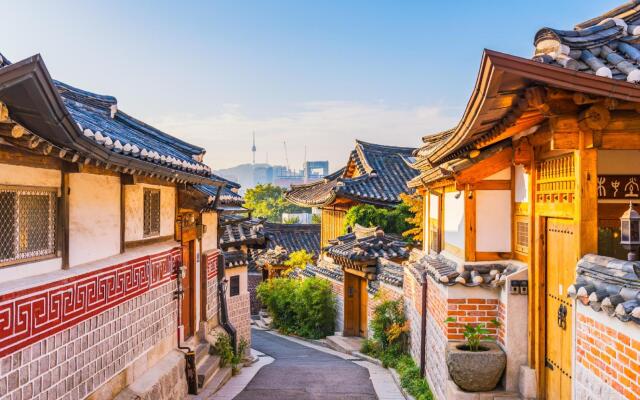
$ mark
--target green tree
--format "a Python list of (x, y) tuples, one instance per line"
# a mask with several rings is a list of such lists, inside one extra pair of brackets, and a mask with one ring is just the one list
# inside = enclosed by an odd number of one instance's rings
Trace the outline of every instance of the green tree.
[(345, 231), (348, 226), (353, 226), (356, 224), (366, 227), (380, 227), (387, 233), (401, 234), (413, 227), (406, 220), (413, 216), (407, 204), (402, 203), (392, 209), (387, 209), (365, 204), (358, 205), (350, 208), (345, 217)]
[(253, 211), (253, 215), (257, 217), (266, 218), (269, 222), (273, 222), (277, 223), (281, 222), (282, 213), (301, 213), (310, 212), (310, 209), (297, 206), (290, 203), (284, 198), (285, 189), (271, 184), (260, 184), (255, 187), (247, 190), (245, 197), (245, 206)]
[(321, 222), (321, 218), (320, 214), (312, 214), (312, 218), (311, 223), (314, 224), (320, 224)]

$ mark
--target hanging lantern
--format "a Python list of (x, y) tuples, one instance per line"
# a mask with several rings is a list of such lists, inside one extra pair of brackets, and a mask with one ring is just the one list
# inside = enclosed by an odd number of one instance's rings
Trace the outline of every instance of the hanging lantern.
[(640, 215), (638, 212), (637, 213), (630, 202), (629, 209), (621, 216), (621, 233), (620, 238), (622, 246), (629, 251), (628, 256), (629, 261), (637, 261), (637, 249), (640, 244)]

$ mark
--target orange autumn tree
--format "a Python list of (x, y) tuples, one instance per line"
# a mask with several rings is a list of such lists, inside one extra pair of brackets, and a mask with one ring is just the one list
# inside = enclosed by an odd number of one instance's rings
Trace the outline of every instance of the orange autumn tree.
[(408, 209), (410, 216), (404, 220), (413, 227), (401, 233), (403, 236), (409, 238), (414, 241), (421, 241), (423, 233), (423, 198), (415, 193), (411, 195), (402, 193), (400, 197), (403, 203)]

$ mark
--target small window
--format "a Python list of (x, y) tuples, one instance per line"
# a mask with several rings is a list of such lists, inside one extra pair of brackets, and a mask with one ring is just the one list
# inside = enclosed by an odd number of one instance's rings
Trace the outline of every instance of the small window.
[(39, 188), (4, 187), (0, 186), (0, 264), (9, 264), (54, 255), (56, 251), (56, 209), (57, 189)]
[(157, 236), (160, 234), (160, 190), (156, 189), (144, 189), (144, 237)]
[(236, 296), (240, 294), (240, 277), (239, 275), (235, 275), (230, 277), (230, 297)]
[(529, 238), (529, 233), (528, 231), (529, 227), (528, 220), (527, 222), (525, 218), (516, 218), (516, 246), (515, 250), (520, 253), (528, 254)]

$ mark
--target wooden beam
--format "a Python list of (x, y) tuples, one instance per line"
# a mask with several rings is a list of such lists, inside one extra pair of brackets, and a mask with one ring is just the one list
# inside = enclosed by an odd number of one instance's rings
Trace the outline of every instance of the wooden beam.
[(597, 253), (598, 247), (598, 223), (597, 212), (598, 208), (597, 189), (597, 150), (585, 148), (585, 132), (580, 132), (579, 150), (576, 151), (574, 158), (576, 175), (575, 196), (576, 202), (574, 218), (575, 225), (578, 233), (577, 237), (578, 241), (576, 248), (577, 252), (576, 257), (576, 262), (583, 256), (588, 253)]
[(459, 190), (466, 190), (464, 189), (473, 190), (511, 190), (511, 180), (484, 180), (471, 184), (457, 184), (456, 187)]
[(69, 269), (70, 267), (69, 259), (70, 245), (70, 215), (69, 198), (71, 190), (69, 183), (69, 173), (71, 168), (68, 168), (68, 164), (65, 163), (62, 168), (61, 172), (61, 206), (59, 216), (61, 223), (61, 250), (62, 254), (61, 255), (62, 269)]
[(126, 189), (125, 174), (120, 174), (120, 254), (124, 253), (126, 249), (125, 243), (126, 215)]
[(479, 182), (485, 178), (511, 166), (513, 157), (513, 149), (510, 147), (506, 147), (490, 157), (480, 161), (460, 172), (455, 178), (456, 182), (462, 184)]
[(37, 168), (54, 169), (61, 170), (63, 161), (56, 157), (49, 157), (41, 155), (37, 155), (22, 149), (15, 147), (10, 147), (0, 146), (0, 164), (8, 164), (32, 167)]

